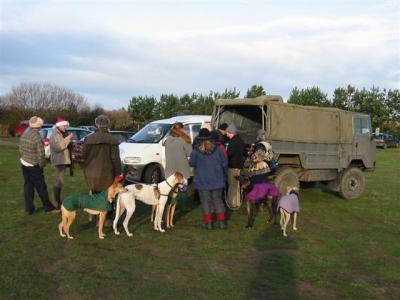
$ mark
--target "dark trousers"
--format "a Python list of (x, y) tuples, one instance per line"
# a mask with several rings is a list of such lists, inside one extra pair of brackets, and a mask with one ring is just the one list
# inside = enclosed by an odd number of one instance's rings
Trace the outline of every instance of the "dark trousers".
[(21, 165), (24, 178), (24, 190), (25, 210), (29, 213), (33, 213), (35, 209), (34, 202), (33, 203), (34, 197), (34, 190), (35, 188), (42, 202), (45, 211), (49, 211), (55, 208), (54, 207), (51, 202), (50, 202), (43, 172), (43, 168), (38, 166), (28, 167)]
[(199, 195), (203, 212), (203, 218), (206, 223), (211, 223), (211, 215), (214, 210), (217, 216), (217, 220), (224, 221), (225, 217), (225, 207), (222, 200), (222, 189), (215, 189), (213, 190), (199, 190)]

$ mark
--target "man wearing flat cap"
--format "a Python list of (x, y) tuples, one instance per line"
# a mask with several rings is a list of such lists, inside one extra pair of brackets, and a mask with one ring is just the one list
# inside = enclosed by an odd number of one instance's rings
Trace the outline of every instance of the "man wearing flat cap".
[(229, 143), (227, 148), (228, 156), (228, 190), (227, 201), (232, 208), (236, 208), (240, 206), (240, 189), (239, 182), (236, 178), (240, 175), (240, 171), (243, 167), (244, 163), (244, 157), (245, 145), (243, 141), (240, 137), (234, 124), (230, 124), (226, 129), (226, 134), (229, 139)]
[[(87, 136), (86, 140), (83, 146), (82, 153), (83, 160), (84, 176), (89, 190), (93, 193), (98, 193), (106, 190), (112, 183), (117, 175), (121, 175), (121, 162), (119, 152), (118, 142), (108, 131), (110, 124), (110, 119), (105, 115), (99, 115), (95, 120), (95, 124), (97, 128), (96, 132)], [(107, 214), (106, 226), (110, 226), (110, 220), (112, 217), (112, 213)]]
[(45, 156), (44, 147), (39, 132), (43, 124), (43, 120), (40, 117), (34, 116), (29, 119), (29, 128), (25, 130), (20, 139), (19, 150), (21, 157), (20, 159), (22, 171), (24, 178), (24, 191), (25, 209), (28, 214), (33, 214), (35, 210), (34, 201), (34, 189), (36, 189), (44, 207), (45, 212), (52, 213), (58, 213), (59, 212), (50, 201), (49, 198), (43, 170), (45, 163)]

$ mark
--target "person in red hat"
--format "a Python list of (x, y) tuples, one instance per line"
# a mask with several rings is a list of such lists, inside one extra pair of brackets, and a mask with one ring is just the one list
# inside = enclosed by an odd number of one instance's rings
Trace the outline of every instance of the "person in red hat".
[(66, 166), (71, 165), (71, 159), (69, 147), (73, 136), (72, 133), (66, 135), (66, 130), (70, 123), (61, 117), (57, 117), (53, 133), (50, 138), (49, 142), (51, 154), (50, 158), (51, 164), (55, 167), (56, 173), (56, 181), (53, 187), (54, 199), (58, 206), (61, 207), (61, 192), (64, 185), (64, 177)]

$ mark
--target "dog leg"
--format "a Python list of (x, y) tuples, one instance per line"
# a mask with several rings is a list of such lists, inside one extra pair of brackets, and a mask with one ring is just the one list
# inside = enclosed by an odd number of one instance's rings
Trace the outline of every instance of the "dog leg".
[(289, 214), (285, 211), (284, 210), (285, 218), (285, 222), (283, 228), (283, 236), (286, 237), (287, 237), (286, 229), (288, 224), (290, 220), (290, 214)]
[(100, 212), (99, 217), (99, 224), (98, 231), (99, 239), (104, 239), (105, 237), (105, 233), (104, 235), (103, 230), (106, 214), (106, 212)]
[(155, 221), (156, 219), (155, 223), (157, 223), (157, 225), (158, 231), (163, 232), (165, 232), (164, 228), (163, 230), (161, 224), (162, 222), (162, 220), (165, 204), (166, 201), (163, 201), (165, 202), (159, 204), (157, 208), (157, 211)]
[(272, 209), (273, 198), (272, 196), (268, 196), (267, 199), (267, 206), (269, 214), (269, 219), (266, 221), (269, 223), (272, 221), (273, 217), (273, 207)]
[(297, 224), (297, 212), (294, 212), (293, 215), (293, 230), (297, 231), (296, 222)]
[(152, 205), (152, 209), (150, 219), (152, 223), (154, 222), (156, 214), (157, 206), (158, 205)]
[(134, 212), (134, 210), (127, 209), (125, 220), (124, 219), (123, 226), (124, 228), (128, 237), (132, 237), (133, 235), (133, 234), (129, 232), (128, 225), (131, 218)]
[(64, 228), (64, 230), (66, 234), (69, 239), (73, 239), (74, 237), (70, 235), (69, 231), (70, 227), (74, 220), (76, 216), (76, 212), (74, 211), (69, 213), (69, 217), (65, 217), (67, 218), (67, 222)]
[(168, 204), (167, 207), (166, 211), (167, 211), (166, 215), (167, 223), (166, 225), (168, 229), (171, 227), (170, 224), (170, 218), (172, 205), (170, 204)]
[(66, 236), (63, 232), (63, 221), (61, 221), (58, 226), (59, 232), (61, 237), (66, 237)]
[(254, 208), (255, 204), (250, 201), (247, 201), (247, 213), (248, 221), (246, 227), (247, 228), (251, 228), (253, 227), (254, 219)]
[(174, 227), (174, 222), (173, 224), (175, 210), (176, 208), (176, 204), (174, 204), (171, 206), (170, 219), (170, 226), (171, 228)]
[(124, 204), (121, 204), (121, 195), (119, 195), (117, 199), (116, 207), (115, 216), (113, 223), (113, 228), (115, 235), (119, 235), (120, 233), (117, 228), (117, 224), (121, 214), (123, 213), (121, 207)]

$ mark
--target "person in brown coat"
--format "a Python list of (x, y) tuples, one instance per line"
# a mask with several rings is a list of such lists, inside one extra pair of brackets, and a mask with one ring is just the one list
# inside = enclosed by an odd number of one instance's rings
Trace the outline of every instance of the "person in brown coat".
[(70, 152), (69, 147), (73, 136), (72, 133), (66, 135), (66, 130), (69, 125), (69, 122), (60, 117), (57, 117), (55, 127), (49, 141), (51, 152), (50, 161), (51, 159), (51, 164), (55, 167), (56, 175), (56, 181), (53, 187), (54, 199), (60, 209), (61, 205), (61, 192), (64, 185), (64, 175), (66, 167), (71, 164)]
[[(110, 126), (110, 121), (108, 117), (104, 115), (99, 115), (95, 120), (95, 124), (98, 129), (95, 133), (88, 135), (82, 149), (82, 156), (84, 161), (83, 165), (85, 181), (89, 189), (92, 193), (98, 193), (106, 190), (113, 182), (116, 176), (121, 175), (121, 162), (119, 154), (118, 142), (112, 135), (108, 133), (108, 129)], [(106, 227), (112, 217), (112, 213), (107, 215)]]

